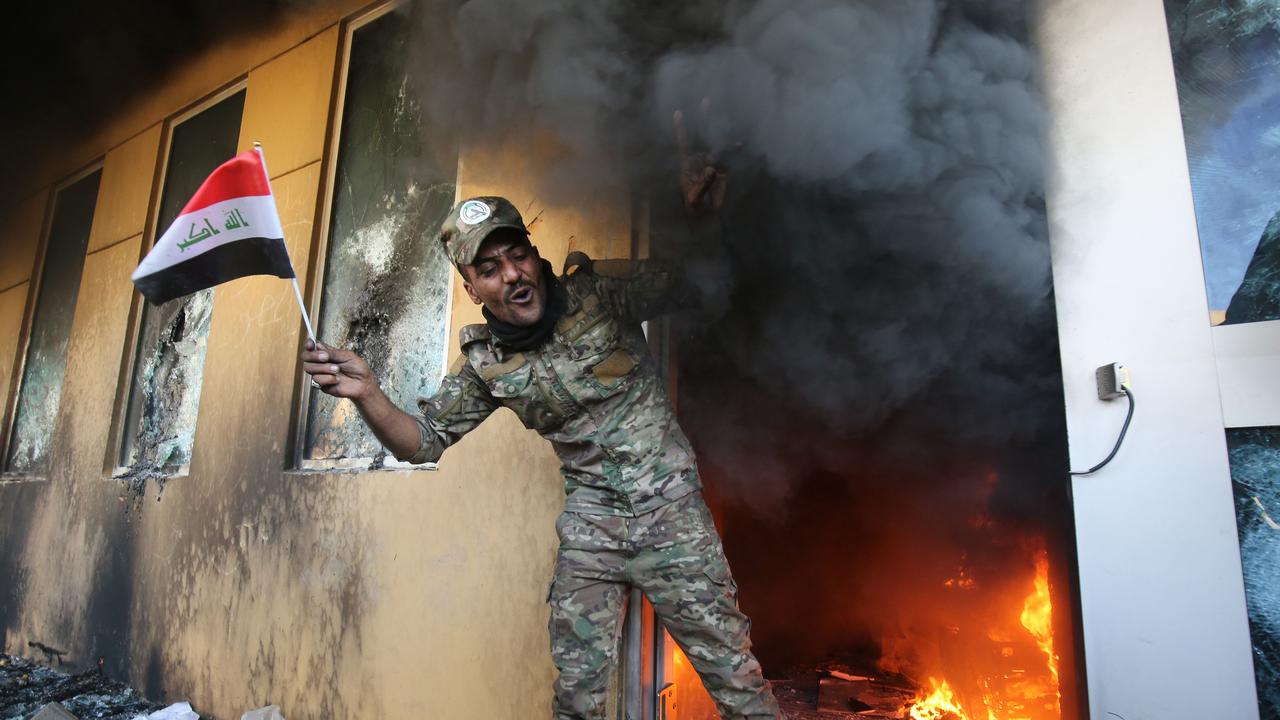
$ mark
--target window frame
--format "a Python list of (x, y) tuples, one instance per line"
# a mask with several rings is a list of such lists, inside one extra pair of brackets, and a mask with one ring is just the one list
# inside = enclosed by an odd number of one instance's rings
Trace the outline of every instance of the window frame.
[[(103, 169), (105, 158), (100, 156), (42, 191), (46, 194), (40, 229), (40, 238), (28, 283), (28, 289), (9, 386), (0, 425), (0, 483), (47, 480), (47, 474), (33, 473), (25, 471), (12, 471), (8, 469), (9, 453), (16, 430), (16, 415), (26, 369), (35, 314), (43, 279), (53, 221), (56, 214), (59, 194), (72, 185)], [(86, 243), (86, 251), (81, 263), (86, 262), (90, 252)], [(95, 222), (97, 206), (95, 198)]]
[[(135, 367), (140, 348), (141, 332), (146, 300), (134, 289), (131, 293), (130, 313), (116, 386), (106, 452), (103, 461), (103, 475), (105, 480), (112, 480), (131, 469), (119, 463), (124, 450), (125, 430), (129, 401), (133, 388)], [(248, 87), (247, 75), (242, 75), (220, 88), (170, 115), (162, 121), (162, 136), (149, 198), (145, 224), (137, 260), (141, 262), (155, 245), (161, 230), (157, 229), (164, 187), (169, 168), (174, 131), (181, 124)], [(190, 472), (190, 463), (165, 468), (165, 481), (188, 476)]]
[[(333, 96), (330, 131), (325, 151), (324, 166), (316, 239), (311, 256), (304, 299), (313, 322), (319, 322), (330, 243), (332, 214), (354, 35), (360, 29), (408, 5), (408, 0), (389, 0), (344, 19), (339, 44), (338, 70)], [(287, 473), (307, 476), (337, 472), (358, 472), (388, 470), (436, 470), (436, 463), (414, 464), (397, 460), (388, 454), (376, 468), (373, 457), (330, 459), (305, 459), (311, 395), (310, 378), (299, 365), (295, 389), (299, 399), (295, 409)], [(454, 295), (456, 278), (450, 272), (445, 310), (447, 328), (441, 365), (441, 379), (447, 374)], [(455, 203), (460, 199), (462, 156), (460, 152), (455, 177)]]

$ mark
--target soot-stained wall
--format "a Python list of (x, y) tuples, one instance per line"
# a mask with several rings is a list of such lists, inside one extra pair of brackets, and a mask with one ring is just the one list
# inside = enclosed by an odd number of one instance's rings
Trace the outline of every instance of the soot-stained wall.
[[(4, 652), (24, 653), (32, 640), (67, 650), (71, 663), (88, 666), (104, 657), (107, 671), (162, 699), (190, 698), (200, 711), (225, 718), (274, 701), (292, 718), (527, 718), (549, 707), (552, 670), (547, 649), (545, 596), (555, 544), (553, 521), (563, 502), (556, 460), (546, 444), (503, 410), (445, 455), (437, 471), (289, 472), (298, 397), (304, 387), (295, 359), (303, 334), (290, 284), (268, 276), (244, 279), (216, 288), (189, 476), (172, 479), (157, 502), (153, 486), (136, 508), (108, 473), (117, 443), (111, 426), (138, 300), (128, 277), (157, 230), (150, 223), (167, 119), (244, 77), (247, 89), (239, 150), (263, 142), (293, 264), (308, 290), (318, 282), (312, 269), (332, 132), (331, 120), (346, 19), (361, 11), (364, 3), (335, 1), (295, 7), (267, 36), (235, 36), (209, 50), (109, 120), (93, 138), (78, 138), (32, 173), (33, 183), (0, 212), (5, 264), (0, 269), (0, 391), (6, 395), (27, 311), (30, 280), (49, 190), (55, 180), (101, 157), (104, 173), (71, 329), (65, 382), (46, 476), (0, 482), (0, 620)], [(594, 203), (594, 214), (543, 203), (525, 178), (541, 151), (526, 141), (503, 147), (461, 150), (460, 194), (502, 192), (540, 216), (534, 240), (557, 267), (571, 248), (599, 257), (624, 255), (631, 245), (626, 198)], [(448, 347), (457, 353), (456, 330), (480, 316), (455, 281)]]

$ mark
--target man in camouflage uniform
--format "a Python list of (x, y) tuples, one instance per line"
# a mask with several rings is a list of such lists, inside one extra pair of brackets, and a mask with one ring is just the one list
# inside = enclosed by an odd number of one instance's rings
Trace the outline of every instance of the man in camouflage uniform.
[(525, 425), (549, 440), (561, 460), (567, 499), (557, 525), (560, 547), (549, 595), (552, 655), (560, 673), (555, 687), (554, 718), (604, 718), (607, 679), (617, 656), (620, 622), (630, 586), (641, 590), (698, 672), (724, 718), (779, 718), (776, 702), (750, 649), (749, 621), (737, 606), (737, 590), (703, 495), (693, 452), (675, 417), (641, 329), (641, 322), (672, 309), (684, 299), (674, 272), (649, 261), (591, 261), (577, 254), (559, 279), (533, 246), (518, 211), (503, 197), (479, 197), (460, 202), (445, 222), (440, 237), (472, 300), (484, 305), (485, 323), (461, 330), (461, 353), (434, 397), (420, 399), (416, 416), (397, 409), (380, 390), (364, 362), (348, 351), (320, 348), (303, 352), (304, 368), (327, 394), (351, 398), (379, 439), (398, 458), (415, 463), (431, 462), (500, 407), (510, 407)]

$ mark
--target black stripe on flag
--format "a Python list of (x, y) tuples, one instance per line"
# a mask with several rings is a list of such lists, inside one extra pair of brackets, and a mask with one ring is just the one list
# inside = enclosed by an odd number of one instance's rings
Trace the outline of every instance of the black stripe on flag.
[(238, 278), (253, 275), (272, 275), (286, 279), (295, 277), (283, 239), (247, 238), (222, 245), (187, 260), (135, 280), (136, 287), (151, 303), (156, 305)]

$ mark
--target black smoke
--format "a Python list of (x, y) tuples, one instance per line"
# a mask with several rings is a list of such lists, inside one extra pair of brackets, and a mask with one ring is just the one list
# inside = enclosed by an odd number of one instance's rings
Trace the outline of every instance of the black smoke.
[[(593, 203), (623, 188), (648, 201), (655, 252), (674, 258), (696, 258), (710, 310), (675, 321), (680, 419), (695, 443), (747, 610), (756, 616), (756, 642), (767, 668), (847, 653), (915, 672), (938, 666), (926, 658), (943, 628), (964, 624), (965, 608), (1017, 610), (1006, 604), (1029, 581), (1034, 537), (1051, 548), (1056, 584), (1068, 578), (1070, 527), (1062, 399), (1044, 201), (1046, 119), (1027, 3), (925, 0), (782, 0), (681, 2), (473, 0), (417, 6), (419, 88), (438, 126), (458, 129), (463, 147), (506, 146), (513, 139), (552, 138), (564, 150), (539, 170), (539, 201), (549, 206)], [(706, 219), (693, 232), (678, 199), (671, 115), (684, 112), (695, 144), (727, 172), (728, 196), (713, 224), (722, 227), (723, 253), (708, 272)], [(939, 593), (963, 566), (980, 588), (960, 602)], [(919, 634), (932, 642), (887, 642)], [(889, 645), (923, 649), (911, 658)]]
[[(641, 187), (654, 201), (655, 230), (678, 258), (690, 249), (676, 208), (672, 112), (682, 108), (697, 144), (719, 159), (729, 174), (729, 199), (722, 213), (729, 280), (711, 289), (723, 315), (685, 324), (682, 348), (691, 411), (706, 405), (734, 432), (704, 434), (700, 450), (751, 468), (803, 461), (817, 468), (846, 461), (829, 437), (856, 440), (873, 435), (908, 461), (928, 450), (1026, 442), (1062, 426), (1043, 197), (1045, 116), (1025, 4), (899, 0), (761, 0), (756, 2), (472, 1), (417, 6), (422, 93), (439, 125), (461, 129), (463, 145), (484, 146), (515, 138), (553, 137), (566, 151), (542, 169), (540, 188), (546, 203), (593, 203), (600, 188)], [(785, 479), (762, 487), (757, 474), (732, 473), (731, 491), (758, 496), (766, 506), (789, 492)], [(749, 400), (723, 386), (754, 387)]]

